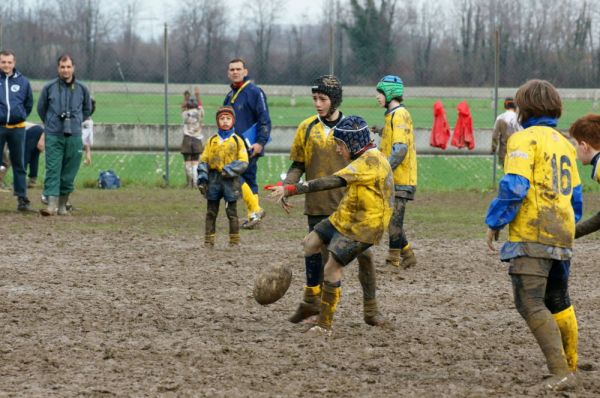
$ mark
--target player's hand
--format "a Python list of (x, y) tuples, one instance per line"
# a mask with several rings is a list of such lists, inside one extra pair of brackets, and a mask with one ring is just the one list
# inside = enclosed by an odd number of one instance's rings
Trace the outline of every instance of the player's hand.
[(493, 241), (498, 241), (499, 237), (500, 230), (494, 230), (490, 228), (488, 228), (486, 235), (486, 241), (488, 248), (492, 251), (496, 251), (496, 249), (494, 246)]
[(200, 192), (203, 197), (206, 197), (207, 187), (207, 186), (206, 182), (200, 182), (202, 183), (198, 183), (198, 188)]
[(269, 196), (270, 199), (277, 202), (282, 207), (285, 212), (289, 214), (291, 209), (293, 206), (289, 204), (286, 198), (285, 194), (285, 190), (284, 186), (280, 185), (273, 185), (265, 187), (272, 192)]
[(254, 157), (260, 155), (263, 149), (263, 146), (257, 142), (250, 147), (250, 157)]

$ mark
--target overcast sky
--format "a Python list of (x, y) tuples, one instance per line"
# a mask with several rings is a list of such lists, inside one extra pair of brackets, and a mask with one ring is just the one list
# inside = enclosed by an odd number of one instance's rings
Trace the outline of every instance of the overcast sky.
[[(139, 17), (141, 21), (137, 24), (139, 29), (154, 37), (158, 35), (162, 35), (162, 30), (161, 25), (171, 20), (178, 9), (177, 5), (183, 2), (175, 0), (144, 0), (139, 2), (143, 5)], [(280, 14), (279, 21), (284, 24), (291, 24), (304, 22), (308, 20), (315, 19), (323, 12), (324, 6), (327, 0), (281, 0), (284, 5), (282, 12)], [(240, 16), (247, 7), (248, 2), (254, 0), (220, 0), (226, 2), (232, 13), (231, 20), (241, 20)], [(112, 6), (123, 7), (122, 4), (127, 4), (127, 2), (122, 0), (107, 0), (112, 2)]]

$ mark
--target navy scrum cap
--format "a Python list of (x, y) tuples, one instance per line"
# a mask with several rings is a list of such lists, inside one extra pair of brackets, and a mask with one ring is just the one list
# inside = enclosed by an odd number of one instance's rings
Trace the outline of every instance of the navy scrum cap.
[(367, 122), (361, 116), (349, 116), (342, 119), (334, 128), (333, 132), (334, 138), (338, 139), (344, 142), (348, 149), (352, 158), (355, 158), (356, 154), (358, 153), (371, 143), (370, 133)]

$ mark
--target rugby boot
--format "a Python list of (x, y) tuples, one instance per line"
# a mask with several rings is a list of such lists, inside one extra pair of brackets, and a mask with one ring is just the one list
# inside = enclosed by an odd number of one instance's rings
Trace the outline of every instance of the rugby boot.
[(204, 242), (204, 247), (207, 248), (214, 248), (215, 244), (215, 234), (210, 234), (212, 235), (205, 235)]
[(383, 317), (379, 311), (377, 301), (378, 300), (374, 299), (369, 300), (363, 300), (364, 319), (365, 323), (371, 326), (388, 326), (389, 322)]
[(545, 380), (542, 384), (543, 389), (554, 391), (571, 391), (576, 390), (577, 386), (577, 378), (575, 373), (569, 373), (564, 375), (555, 375)]
[(234, 247), (239, 246), (240, 242), (240, 237), (239, 233), (235, 234), (230, 234), (229, 237), (229, 245), (230, 247)]
[(58, 210), (58, 196), (48, 196), (47, 198), (46, 196), (47, 202), (47, 208), (43, 209), (40, 210), (40, 214), (43, 216), (54, 216), (57, 214)]
[(567, 360), (568, 365), (571, 372), (575, 372), (577, 369), (578, 356), (577, 352), (578, 346), (578, 327), (574, 309), (572, 305), (566, 309), (553, 315), (554, 318), (559, 328), (561, 335), (563, 346)]
[(58, 205), (57, 214), (60, 215), (69, 215), (70, 213), (67, 207), (69, 195), (62, 195), (58, 197)]
[(416, 265), (417, 261), (413, 251), (409, 244), (403, 249), (402, 249), (400, 254), (401, 256), (401, 261), (400, 265), (403, 269), (407, 269)]
[(320, 313), (321, 295), (321, 285), (315, 286), (304, 286), (304, 296), (303, 300), (299, 305), (295, 312), (288, 320), (293, 323), (298, 323), (312, 316), (318, 315)]
[(385, 261), (386, 265), (390, 265), (396, 267), (400, 267), (401, 259), (401, 250), (399, 249), (394, 249), (390, 248), (388, 252), (388, 255)]

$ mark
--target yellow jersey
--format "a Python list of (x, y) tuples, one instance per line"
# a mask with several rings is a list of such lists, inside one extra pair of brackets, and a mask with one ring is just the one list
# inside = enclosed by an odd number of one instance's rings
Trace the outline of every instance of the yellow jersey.
[(379, 150), (374, 148), (368, 150), (341, 170), (333, 174), (344, 179), (347, 183), (346, 192), (337, 209), (329, 218), (333, 226), (343, 235), (359, 242), (373, 244), (378, 243), (388, 227), (393, 209), (393, 200), (394, 186), (391, 168), (387, 160)]
[(244, 144), (241, 138), (234, 134), (224, 140), (217, 134), (215, 134), (209, 139), (205, 148), (201, 156), (200, 161), (208, 164), (208, 168), (214, 170), (221, 172), (224, 166), (236, 160), (248, 162), (248, 155)]
[(410, 114), (404, 106), (400, 106), (385, 115), (384, 124), (380, 145), (380, 149), (384, 156), (389, 159), (392, 152), (392, 146), (395, 142), (407, 145), (408, 151), (403, 161), (393, 170), (394, 182), (397, 185), (417, 186), (417, 163), (413, 129), (413, 122)]
[[(321, 177), (328, 176), (345, 167), (347, 163), (341, 156), (336, 153), (336, 146), (333, 134), (333, 130), (323, 124), (315, 114), (301, 122), (297, 129), (290, 151), (290, 160), (297, 162), (304, 163), (306, 180), (313, 180)], [(344, 188), (315, 192), (306, 194), (305, 205), (305, 215), (329, 215), (334, 212), (345, 192)]]
[(571, 201), (574, 188), (581, 184), (576, 161), (576, 151), (572, 144), (557, 131), (550, 127), (542, 126), (534, 126), (513, 134), (508, 141), (504, 173), (520, 175), (529, 181), (530, 187), (517, 215), (509, 225), (509, 242), (529, 242), (570, 249), (574, 237), (575, 225), (575, 216)]

